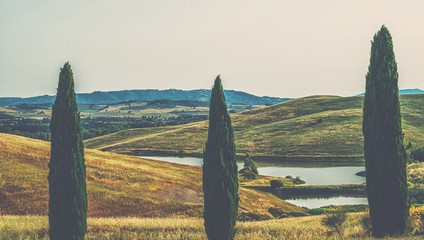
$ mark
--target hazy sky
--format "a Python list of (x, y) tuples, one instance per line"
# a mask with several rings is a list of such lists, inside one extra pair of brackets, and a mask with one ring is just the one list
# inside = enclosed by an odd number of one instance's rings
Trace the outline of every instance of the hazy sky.
[(106, 91), (128, 89), (189, 89), (210, 88), (217, 74), (221, 74), (224, 88), (244, 91), (261, 96), (298, 97), (318, 94), (355, 95), (364, 91), (372, 36), (385, 24), (392, 33), (399, 72), (399, 88), (424, 88), (424, 1), (416, 0), (401, 1), (331, 0), (254, 0), (230, 1), (178, 0), (66, 1), (50, 0), (38, 1), (0, 0), (0, 97), (13, 96), (25, 97), (46, 94), (55, 94), (60, 68), (68, 60), (73, 68), (77, 92)]

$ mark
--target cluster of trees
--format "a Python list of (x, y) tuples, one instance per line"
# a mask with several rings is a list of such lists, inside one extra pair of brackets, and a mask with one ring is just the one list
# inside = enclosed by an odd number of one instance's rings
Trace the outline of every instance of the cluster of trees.
[(35, 119), (14, 118), (14, 117), (3, 118), (2, 119), (0, 115), (0, 132), (3, 133), (18, 135), (31, 138), (39, 139), (47, 141), (50, 141), (50, 132), (49, 127), (50, 119), (45, 118), (41, 120)]
[(194, 122), (203, 121), (209, 118), (205, 115), (197, 115), (183, 114), (176, 117), (147, 116), (143, 116), (139, 118), (125, 117), (100, 117), (94, 118), (88, 117), (81, 120), (83, 130), (83, 134), (84, 140), (95, 137), (123, 130), (134, 128), (161, 127), (159, 126), (179, 125)]
[[(108, 134), (115, 132), (132, 128), (141, 128), (174, 125), (179, 125), (194, 122), (203, 121), (208, 119), (208, 116), (204, 115), (199, 115), (183, 114), (176, 117), (147, 116), (143, 116), (139, 118), (123, 117), (125, 118), (117, 117), (108, 117), (82, 118), (81, 122), (84, 140), (95, 137)], [(18, 135), (48, 141), (50, 141), (51, 136), (49, 127), (51, 119), (45, 118), (41, 120), (36, 119), (18, 118), (8, 115), (0, 116), (0, 132)]]

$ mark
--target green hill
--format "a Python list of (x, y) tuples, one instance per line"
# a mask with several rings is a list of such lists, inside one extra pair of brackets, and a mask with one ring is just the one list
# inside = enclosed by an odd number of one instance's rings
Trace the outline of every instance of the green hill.
[[(363, 161), (362, 108), (364, 98), (360, 96), (350, 97), (326, 96), (310, 96), (266, 107), (231, 115), (236, 140), (237, 154), (242, 157), (248, 151), (253, 157), (265, 159), (277, 159), (299, 161), (339, 161), (348, 162)], [(85, 145), (90, 148), (119, 153), (134, 154), (162, 154), (172, 155), (182, 151), (186, 155), (201, 156), (206, 139), (207, 131), (207, 121), (183, 125), (153, 128), (133, 129), (123, 131), (87, 140)], [(405, 143), (411, 142), (415, 147), (424, 146), (424, 95), (419, 93), (414, 95), (404, 95), (400, 96)]]

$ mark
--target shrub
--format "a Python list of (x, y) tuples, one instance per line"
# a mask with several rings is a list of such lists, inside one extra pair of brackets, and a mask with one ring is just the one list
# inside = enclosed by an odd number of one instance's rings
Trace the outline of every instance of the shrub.
[(256, 164), (251, 158), (251, 155), (248, 153), (247, 152), (244, 161), (244, 168), (242, 170), (246, 172), (251, 172), (257, 175), (258, 175), (258, 172)]
[(303, 184), (306, 182), (304, 180), (300, 179), (300, 178), (298, 175), (297, 177), (293, 179), (292, 177), (292, 179), (293, 183), (298, 184)]
[(270, 207), (268, 210), (269, 213), (276, 218), (284, 218), (288, 217), (287, 213), (280, 208)]
[(257, 175), (252, 172), (245, 172), (241, 175), (247, 179), (251, 180), (254, 179), (255, 179), (259, 176)]
[(270, 185), (272, 189), (276, 189), (279, 188), (284, 187), (284, 183), (280, 180), (271, 180), (270, 183)]
[(424, 188), (420, 186), (422, 185), (421, 184), (417, 184), (410, 188), (408, 189), (408, 193), (411, 203), (414, 204), (418, 203), (419, 204), (423, 204), (424, 202)]
[(417, 161), (422, 162), (424, 161), (424, 148), (420, 148), (415, 150), (412, 152), (413, 159)]
[(322, 224), (337, 232), (341, 239), (342, 237), (343, 239), (344, 231), (344, 225), (347, 219), (347, 215), (345, 211), (341, 210), (339, 206), (338, 208), (334, 209), (336, 210), (331, 209), (331, 213), (327, 214), (322, 220)]

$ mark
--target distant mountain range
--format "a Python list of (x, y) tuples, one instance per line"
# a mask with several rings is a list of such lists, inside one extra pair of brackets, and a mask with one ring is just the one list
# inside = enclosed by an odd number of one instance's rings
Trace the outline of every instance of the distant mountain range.
[[(399, 90), (399, 94), (424, 94), (424, 90), (423, 90), (416, 88), (414, 89), (407, 89)], [(364, 96), (364, 93), (360, 93), (362, 94), (356, 95), (359, 96)]]
[[(104, 92), (98, 91), (91, 93), (83, 93), (77, 94), (77, 100), (78, 104), (113, 104), (121, 102), (134, 101), (151, 101), (165, 99), (175, 101), (184, 100), (188, 100), (209, 102), (211, 93), (211, 90), (202, 89), (194, 90), (182, 90), (172, 89), (164, 90), (148, 89), (146, 90), (128, 90)], [(283, 98), (263, 96), (263, 97), (256, 96), (245, 92), (232, 90), (224, 90), (227, 104), (262, 105), (270, 105), (291, 100), (291, 98)], [(40, 96), (26, 98), (14, 97), (6, 97), (0, 98), (0, 106), (4, 106), (26, 104), (51, 104), (55, 101), (55, 96), (44, 95)]]

